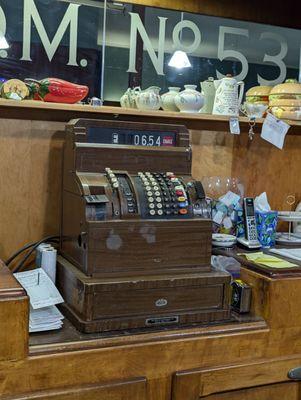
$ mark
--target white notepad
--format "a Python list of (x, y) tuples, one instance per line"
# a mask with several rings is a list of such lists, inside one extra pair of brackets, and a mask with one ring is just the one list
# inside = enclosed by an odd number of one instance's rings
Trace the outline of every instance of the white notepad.
[(63, 302), (64, 301), (62, 297), (54, 284), (43, 269), (39, 268), (34, 270), (14, 274), (16, 278), (26, 291), (30, 299), (29, 331), (30, 332), (39, 332), (60, 329), (64, 325), (62, 321), (64, 317), (55, 305)]
[(301, 261), (301, 248), (282, 248), (280, 249), (272, 249), (268, 251), (284, 256), (285, 257), (286, 257), (300, 261)]
[(54, 305), (65, 302), (56, 287), (52, 281), (48, 276), (43, 269), (39, 268), (34, 270), (23, 272), (13, 274), (19, 282), (24, 288), (30, 298), (30, 303), (33, 309), (37, 309)]

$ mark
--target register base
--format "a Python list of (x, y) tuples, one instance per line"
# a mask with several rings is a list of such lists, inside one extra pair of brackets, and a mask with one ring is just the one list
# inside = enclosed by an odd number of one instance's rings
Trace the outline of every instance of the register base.
[(230, 283), (230, 275), (214, 270), (208, 272), (183, 274), (177, 276), (173, 275), (164, 275), (147, 277), (141, 276), (122, 278), (98, 278), (88, 277), (60, 255), (58, 259), (58, 275), (59, 289), (66, 302), (63, 311), (79, 331), (88, 333), (143, 328), (185, 325), (197, 323), (207, 323), (222, 322), (230, 319), (229, 297)]

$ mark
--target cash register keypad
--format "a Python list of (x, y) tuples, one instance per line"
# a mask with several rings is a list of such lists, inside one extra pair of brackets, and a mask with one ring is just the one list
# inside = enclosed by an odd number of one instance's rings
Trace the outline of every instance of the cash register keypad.
[(106, 176), (115, 194), (123, 197), (126, 201), (128, 214), (137, 214), (139, 209), (142, 218), (155, 217), (161, 217), (166, 216), (172, 218), (182, 218), (190, 215), (190, 206), (188, 197), (185, 186), (180, 178), (176, 177), (173, 172), (160, 173), (138, 172), (138, 177), (131, 181), (127, 175), (122, 173), (114, 172), (109, 168), (106, 168)]
[(180, 179), (175, 176), (173, 172), (161, 173), (139, 172), (138, 175), (144, 187), (145, 193), (148, 200), (148, 214), (151, 216), (183, 216), (189, 214), (189, 203), (185, 188)]

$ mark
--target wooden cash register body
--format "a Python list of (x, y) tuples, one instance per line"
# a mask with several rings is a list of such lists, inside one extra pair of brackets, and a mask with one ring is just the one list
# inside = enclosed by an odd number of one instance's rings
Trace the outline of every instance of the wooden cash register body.
[[(64, 156), (64, 166), (61, 241), (61, 256), (58, 266), (58, 285), (66, 301), (65, 312), (81, 331), (90, 332), (193, 323), (223, 321), (229, 318), (229, 289), (230, 278), (225, 273), (213, 271), (210, 265), (211, 251), (211, 220), (194, 216), (192, 204), (187, 215), (164, 215), (154, 218), (149, 216), (146, 201), (138, 192), (137, 172), (143, 171), (152, 173), (170, 171), (186, 180), (191, 180), (191, 150), (189, 144), (189, 133), (184, 126), (93, 120), (74, 120), (67, 125), (67, 135)], [(128, 211), (126, 200), (120, 188), (113, 190), (106, 176), (105, 168), (109, 168), (129, 181), (133, 188), (131, 193), (135, 198), (137, 210), (133, 214)], [(170, 145), (161, 147), (139, 146), (123, 142), (132, 140), (134, 134), (136, 140), (152, 140), (160, 135), (160, 140)], [(110, 141), (117, 138), (123, 144), (102, 143)]]

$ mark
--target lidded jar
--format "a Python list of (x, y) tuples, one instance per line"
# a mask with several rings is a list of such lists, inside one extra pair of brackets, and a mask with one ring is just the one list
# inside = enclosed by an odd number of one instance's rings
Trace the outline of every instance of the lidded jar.
[(179, 87), (169, 87), (169, 92), (165, 93), (161, 96), (163, 110), (168, 111), (179, 111), (179, 110), (175, 103), (175, 99), (176, 95), (180, 92), (181, 88)]
[(186, 89), (179, 93), (175, 96), (175, 103), (178, 108), (179, 108), (180, 112), (193, 113), (197, 113), (203, 107), (204, 103), (204, 95), (196, 90), (197, 85), (184, 85), (185, 88)]

